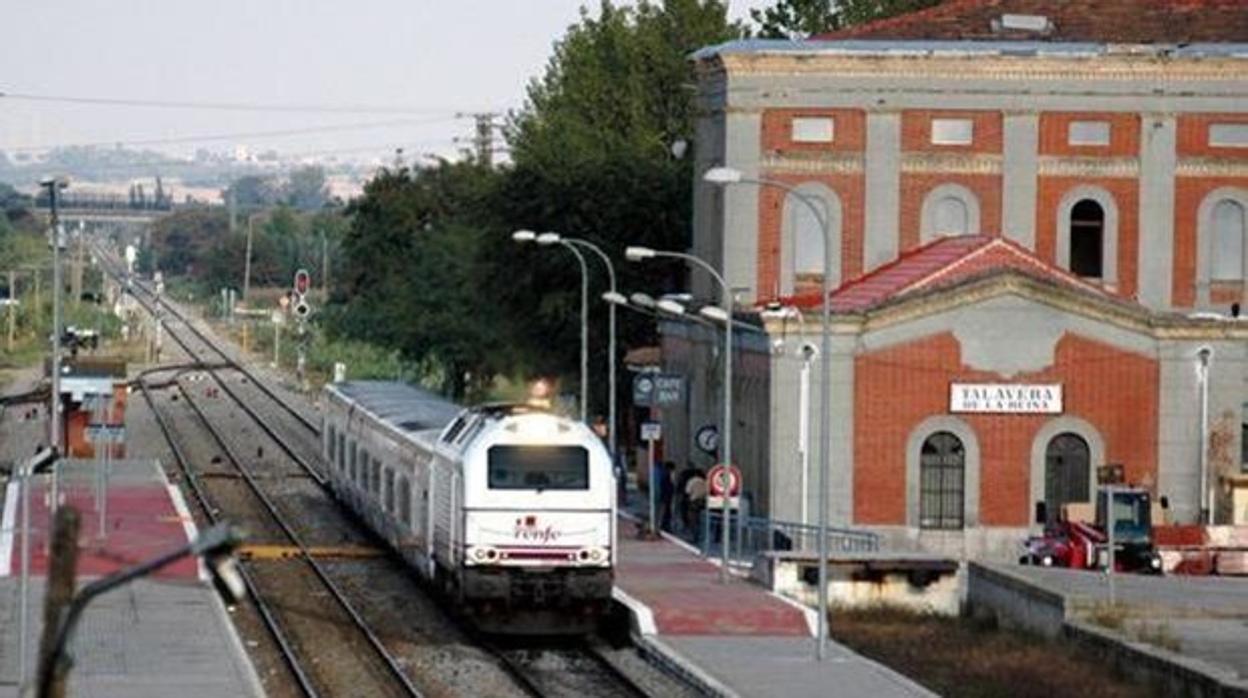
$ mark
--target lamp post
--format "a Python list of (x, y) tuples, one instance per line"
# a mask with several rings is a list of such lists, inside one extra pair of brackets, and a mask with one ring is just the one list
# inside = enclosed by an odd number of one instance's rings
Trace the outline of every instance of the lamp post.
[(786, 183), (764, 178), (748, 178), (734, 168), (720, 166), (709, 169), (703, 176), (704, 181), (721, 186), (743, 183), (780, 189), (792, 195), (809, 208), (821, 225), (824, 241), (824, 251), (821, 305), (822, 309), (821, 348), (825, 369), (820, 381), (820, 468), (818, 482), (818, 620), (816, 650), (816, 658), (822, 661), (826, 652), (828, 602), (827, 589), (828, 523), (827, 480), (829, 476), (831, 442), (830, 415), (830, 377), (826, 369), (831, 363), (830, 303), (832, 268), (832, 245), (829, 218), (812, 199)]
[[(627, 247), (625, 255), (629, 261), (640, 261), (660, 257), (680, 259), (700, 267), (708, 273), (721, 287), (723, 314), (729, 321), (725, 323), (723, 431), (721, 459), (726, 466), (732, 463), (732, 382), (733, 356), (732, 351), (733, 329), (731, 318), (733, 301), (731, 289), (724, 277), (708, 263), (696, 256), (680, 252), (660, 251), (644, 247)], [(720, 570), (720, 580), (725, 583), (728, 579), (729, 551), (729, 497), (725, 491), (722, 501), (722, 564)], [(683, 306), (673, 301), (660, 300), (655, 305), (660, 309), (677, 314), (683, 313)]]
[[(809, 525), (809, 480), (810, 382), (812, 365), (818, 354), (818, 347), (805, 341), (805, 323), (800, 309), (792, 306), (781, 306), (777, 303), (769, 305), (762, 313), (763, 317), (785, 320), (791, 317), (796, 318), (799, 326), (799, 334), (803, 339), (800, 346), (802, 364), (800, 369), (798, 407), (799, 426), (798, 433), (798, 456), (800, 472), (800, 520), (803, 526)], [(777, 340), (777, 346), (782, 347), (778, 353), (783, 353), (781, 340)]]
[(587, 422), (588, 390), (588, 269), (584, 255), (575, 245), (559, 239), (544, 238), (547, 234), (539, 235), (529, 230), (519, 230), (512, 234), (513, 241), (522, 243), (539, 241), (543, 244), (561, 244), (576, 257), (581, 271), (581, 330), (580, 375), (581, 390), (580, 403), (580, 421)]
[[(60, 190), (67, 188), (68, 183), (63, 179), (53, 177), (41, 180), (40, 184), (48, 190), (49, 200), (51, 237), (53, 252), (53, 280), (52, 284), (53, 310), (51, 372), (51, 401), (49, 414), (50, 428), (49, 436), (51, 445), (57, 453), (61, 452), (60, 391), (61, 365), (61, 304), (62, 286), (60, 255), (62, 241), (57, 206), (58, 194)], [(54, 511), (57, 506), (56, 495), (54, 486), (51, 507)]]
[[(609, 326), (608, 349), (608, 402), (609, 446), (613, 461), (617, 456), (618, 447), (616, 406), (617, 400), (617, 371), (616, 324), (616, 304), (608, 301), (608, 322)], [(609, 283), (609, 294), (617, 294), (616, 275), (613, 265), (608, 255), (597, 245), (585, 239), (568, 237), (564, 237), (557, 233), (548, 232), (537, 236), (536, 241), (539, 245), (562, 244), (569, 244), (589, 249), (601, 259), (607, 271)]]

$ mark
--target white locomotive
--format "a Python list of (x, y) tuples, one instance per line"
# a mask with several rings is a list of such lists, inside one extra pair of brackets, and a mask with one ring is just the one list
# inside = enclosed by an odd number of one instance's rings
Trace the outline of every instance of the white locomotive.
[(598, 437), (585, 425), (525, 404), (496, 404), (463, 409), (429, 392), (402, 383), (355, 381), (327, 385), (322, 443), (333, 490), (372, 530), (391, 544), (417, 571), (443, 589), (484, 631), (506, 633), (577, 633), (591, 630), (610, 605), (616, 549), (615, 478), (608, 453)]

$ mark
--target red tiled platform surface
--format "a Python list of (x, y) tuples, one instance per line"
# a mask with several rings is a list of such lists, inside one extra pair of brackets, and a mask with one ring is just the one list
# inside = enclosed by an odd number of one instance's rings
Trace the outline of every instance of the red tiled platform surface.
[[(78, 483), (64, 491), (64, 504), (76, 507), (80, 514), (79, 556), (77, 570), (79, 577), (103, 576), (146, 560), (185, 544), (188, 540), (186, 531), (173, 503), (169, 489), (164, 483), (154, 480), (149, 484), (110, 484), (106, 511), (106, 537), (99, 537), (99, 513), (96, 507), (94, 489)], [(31, 492), (31, 574), (45, 576), (48, 568), (47, 543), (49, 515), (43, 482), (36, 482)], [(199, 572), (194, 558), (184, 558), (151, 576), (166, 579), (196, 579)], [(12, 547), (11, 573), (15, 575), (20, 571), (20, 544), (15, 536)], [(20, 521), (20, 506), (15, 521)]]
[(666, 540), (642, 541), (636, 538), (632, 525), (625, 523), (621, 526), (616, 583), (619, 589), (651, 608), (659, 635), (714, 635), (809, 636), (810, 631), (804, 615), (799, 609), (773, 596), (762, 588), (746, 580), (733, 577), (727, 584), (719, 582), (719, 568), (683, 548)]

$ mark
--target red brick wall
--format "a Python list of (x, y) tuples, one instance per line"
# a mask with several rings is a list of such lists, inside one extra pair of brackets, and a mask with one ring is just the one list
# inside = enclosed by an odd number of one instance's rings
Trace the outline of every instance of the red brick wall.
[[(901, 148), (903, 152), (961, 152), (1002, 153), (1002, 114), (995, 111), (948, 110), (904, 110), (901, 116)], [(936, 118), (969, 118), (974, 122), (972, 135), (973, 141), (971, 145), (937, 145), (931, 143), (931, 121)]]
[[(1197, 256), (1197, 238), (1199, 207), (1211, 191), (1223, 187), (1235, 187), (1248, 188), (1248, 177), (1180, 177), (1175, 180), (1174, 220), (1174, 262), (1172, 296), (1172, 304), (1177, 307), (1191, 308), (1196, 302)], [(1234, 292), (1224, 288), (1211, 299), (1217, 303), (1227, 303), (1240, 299), (1231, 297)]]
[[(761, 130), (762, 150), (764, 154), (781, 152), (840, 151), (862, 152), (865, 145), (865, 114), (862, 110), (848, 109), (768, 109), (763, 112)], [(829, 143), (815, 143), (795, 142), (791, 141), (791, 121), (796, 117), (827, 117), (833, 119), (833, 141)]]
[[(1110, 156), (1137, 157), (1139, 153), (1140, 131), (1140, 119), (1139, 115), (1107, 112), (1050, 112), (1039, 115), (1039, 154), (1044, 155), (1071, 156)], [(1069, 124), (1073, 121), (1102, 121), (1110, 123), (1110, 143), (1106, 146), (1073, 146), (1069, 144)]]
[[(1154, 360), (1069, 333), (1057, 343), (1055, 365), (1039, 372), (1017, 375), (1006, 381), (995, 374), (961, 366), (959, 343), (951, 333), (944, 333), (856, 357), (855, 361), (854, 430), (854, 508), (856, 524), (900, 525), (905, 523), (906, 485), (906, 445), (912, 431), (927, 417), (948, 414), (948, 389), (951, 382), (1063, 383), (1065, 414), (1082, 418), (1096, 427), (1105, 441), (1107, 461), (1124, 463), (1128, 482), (1156, 481), (1157, 457), (1158, 364)], [(1030, 470), (1032, 442), (1040, 428), (1053, 417), (1045, 415), (959, 415), (976, 433), (981, 455), (980, 520), (984, 526), (1024, 526), (1030, 522)]]
[(962, 185), (975, 194), (979, 201), (980, 215), (980, 233), (999, 236), (1002, 224), (1001, 201), (1001, 177), (997, 175), (978, 175), (954, 173), (907, 173), (900, 176), (900, 247), (902, 253), (919, 245), (920, 239), (923, 202), (930, 191), (940, 185), (949, 183)]
[[(810, 182), (821, 183), (836, 193), (841, 202), (841, 276), (842, 282), (860, 274), (862, 269), (864, 220), (863, 215), (864, 179), (862, 174), (799, 174), (776, 172), (765, 172), (764, 177), (795, 186)], [(776, 298), (779, 289), (783, 215), (785, 192), (774, 187), (759, 187), (758, 260), (757, 295), (760, 302)]]
[(1083, 185), (1102, 187), (1112, 195), (1117, 206), (1118, 222), (1118, 257), (1117, 264), (1118, 284), (1117, 295), (1129, 298), (1134, 296), (1137, 288), (1138, 248), (1138, 181), (1134, 178), (1080, 177), (1062, 177), (1042, 176), (1038, 178), (1037, 193), (1036, 255), (1044, 260), (1056, 265), (1057, 227), (1058, 208), (1064, 195), (1073, 188)]
[(1208, 137), (1209, 126), (1214, 123), (1234, 123), (1243, 124), (1248, 123), (1248, 114), (1241, 113), (1235, 114), (1206, 113), (1181, 115), (1177, 117), (1177, 135), (1176, 150), (1179, 156), (1210, 157), (1217, 157), (1241, 159), (1248, 159), (1248, 148), (1210, 147)]

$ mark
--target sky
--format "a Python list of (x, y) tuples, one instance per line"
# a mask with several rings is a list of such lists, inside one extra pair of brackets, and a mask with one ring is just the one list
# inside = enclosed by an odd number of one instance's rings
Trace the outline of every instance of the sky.
[[(186, 155), (201, 147), (224, 152), (242, 144), (254, 149), (274, 148), (283, 153), (363, 159), (403, 147), (408, 154), (453, 154), (459, 146), (452, 139), (470, 137), (472, 121), (455, 115), (479, 111), (504, 111), (521, 107), (528, 81), (542, 74), (554, 43), (577, 18), (585, 0), (217, 0), (57, 0), (43, 3), (7, 2), (0, 28), (0, 92), (11, 96), (0, 98), (0, 149), (10, 153), (58, 145), (122, 143)], [(154, 107), (31, 99), (42, 97), (300, 107), (286, 111)], [(772, 0), (730, 0), (730, 16), (740, 18)], [(302, 107), (337, 107), (378, 109), (351, 113), (313, 110)]]

